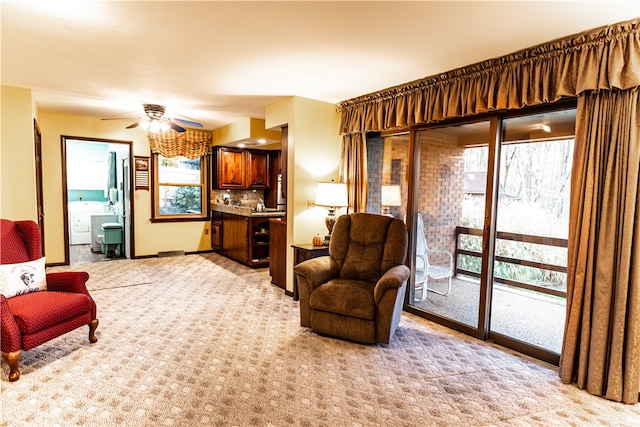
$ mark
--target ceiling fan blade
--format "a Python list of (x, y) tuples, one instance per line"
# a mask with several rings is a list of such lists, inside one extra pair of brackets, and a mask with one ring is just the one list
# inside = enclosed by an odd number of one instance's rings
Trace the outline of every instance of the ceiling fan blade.
[(172, 118), (171, 120), (184, 124), (188, 126), (200, 128), (203, 128), (203, 124), (197, 122), (181, 119), (176, 118)]
[(138, 117), (136, 116), (129, 116), (127, 117), (121, 117), (105, 118), (101, 118), (101, 120), (121, 120), (134, 119)]
[(125, 128), (127, 129), (131, 129), (139, 126), (139, 122), (137, 121), (135, 122), (130, 125)]
[(169, 125), (174, 131), (182, 133), (182, 132), (186, 132), (186, 129), (185, 129), (173, 122), (173, 120), (167, 120), (167, 121)]

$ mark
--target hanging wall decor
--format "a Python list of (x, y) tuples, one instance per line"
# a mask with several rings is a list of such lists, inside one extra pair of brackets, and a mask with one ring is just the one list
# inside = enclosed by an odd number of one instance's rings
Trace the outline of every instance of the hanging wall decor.
[(135, 189), (138, 190), (149, 190), (149, 157), (134, 156), (134, 165), (135, 177), (134, 175)]

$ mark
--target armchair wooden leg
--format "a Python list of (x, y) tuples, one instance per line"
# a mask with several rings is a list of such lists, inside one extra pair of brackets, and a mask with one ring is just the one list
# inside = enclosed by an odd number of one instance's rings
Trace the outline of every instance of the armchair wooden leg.
[(21, 350), (17, 350), (17, 351), (5, 353), (6, 352), (2, 352), (2, 357), (8, 365), (10, 370), (9, 377), (9, 381), (12, 382), (17, 381), (20, 377), (20, 372), (18, 368), (19, 361), (21, 356)]
[(94, 319), (88, 324), (89, 328), (89, 340), (92, 344), (93, 343), (97, 342), (97, 338), (95, 335), (95, 331), (97, 328), (99, 323), (98, 319)]

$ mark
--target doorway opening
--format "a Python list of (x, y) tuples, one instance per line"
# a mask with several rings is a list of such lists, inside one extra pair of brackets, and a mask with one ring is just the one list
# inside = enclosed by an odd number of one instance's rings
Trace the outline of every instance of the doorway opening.
[(65, 216), (68, 232), (66, 237), (65, 260), (70, 265), (131, 258), (132, 214), (130, 164), (132, 142), (124, 141), (62, 136), (63, 169), (63, 195)]

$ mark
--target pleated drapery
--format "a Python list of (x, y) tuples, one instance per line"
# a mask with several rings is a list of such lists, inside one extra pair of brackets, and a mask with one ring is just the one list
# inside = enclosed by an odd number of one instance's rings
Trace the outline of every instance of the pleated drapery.
[(517, 52), (512, 54), (352, 99), (340, 103), (341, 115), (341, 134), (347, 134), (386, 130), (506, 109), (519, 109), (526, 106), (558, 101), (564, 96), (574, 97), (585, 91), (616, 88), (627, 89), (640, 85), (640, 38), (639, 34), (640, 18), (610, 26), (600, 28)]
[(591, 393), (627, 403), (638, 402), (640, 374), (640, 201), (638, 197), (640, 108), (638, 94), (640, 83), (640, 18), (629, 21), (598, 28), (501, 57), (345, 101), (340, 104), (344, 155), (350, 164), (364, 164), (367, 152), (352, 141), (366, 139), (366, 132), (392, 130), (495, 111), (519, 109), (528, 106), (555, 102), (565, 97), (579, 97), (572, 184), (567, 295), (567, 319), (560, 365), (560, 377), (563, 382), (572, 382)]
[(577, 386), (593, 394), (604, 396), (609, 399), (629, 403), (637, 402), (640, 379), (640, 198), (640, 105), (639, 89), (603, 91), (581, 95), (578, 102), (574, 162), (572, 176), (567, 285), (567, 318), (560, 364), (561, 379), (567, 383), (576, 382)]
[(152, 153), (157, 153), (168, 158), (180, 156), (190, 159), (197, 159), (209, 153), (212, 139), (212, 135), (210, 132), (193, 130), (187, 130), (184, 132), (177, 132), (172, 129), (168, 129), (167, 131), (155, 133), (149, 132), (148, 137)]
[(366, 139), (364, 133), (355, 133), (343, 136), (343, 139), (339, 177), (341, 181), (347, 183), (348, 199), (348, 208), (350, 212), (366, 212), (368, 190), (367, 171)]

